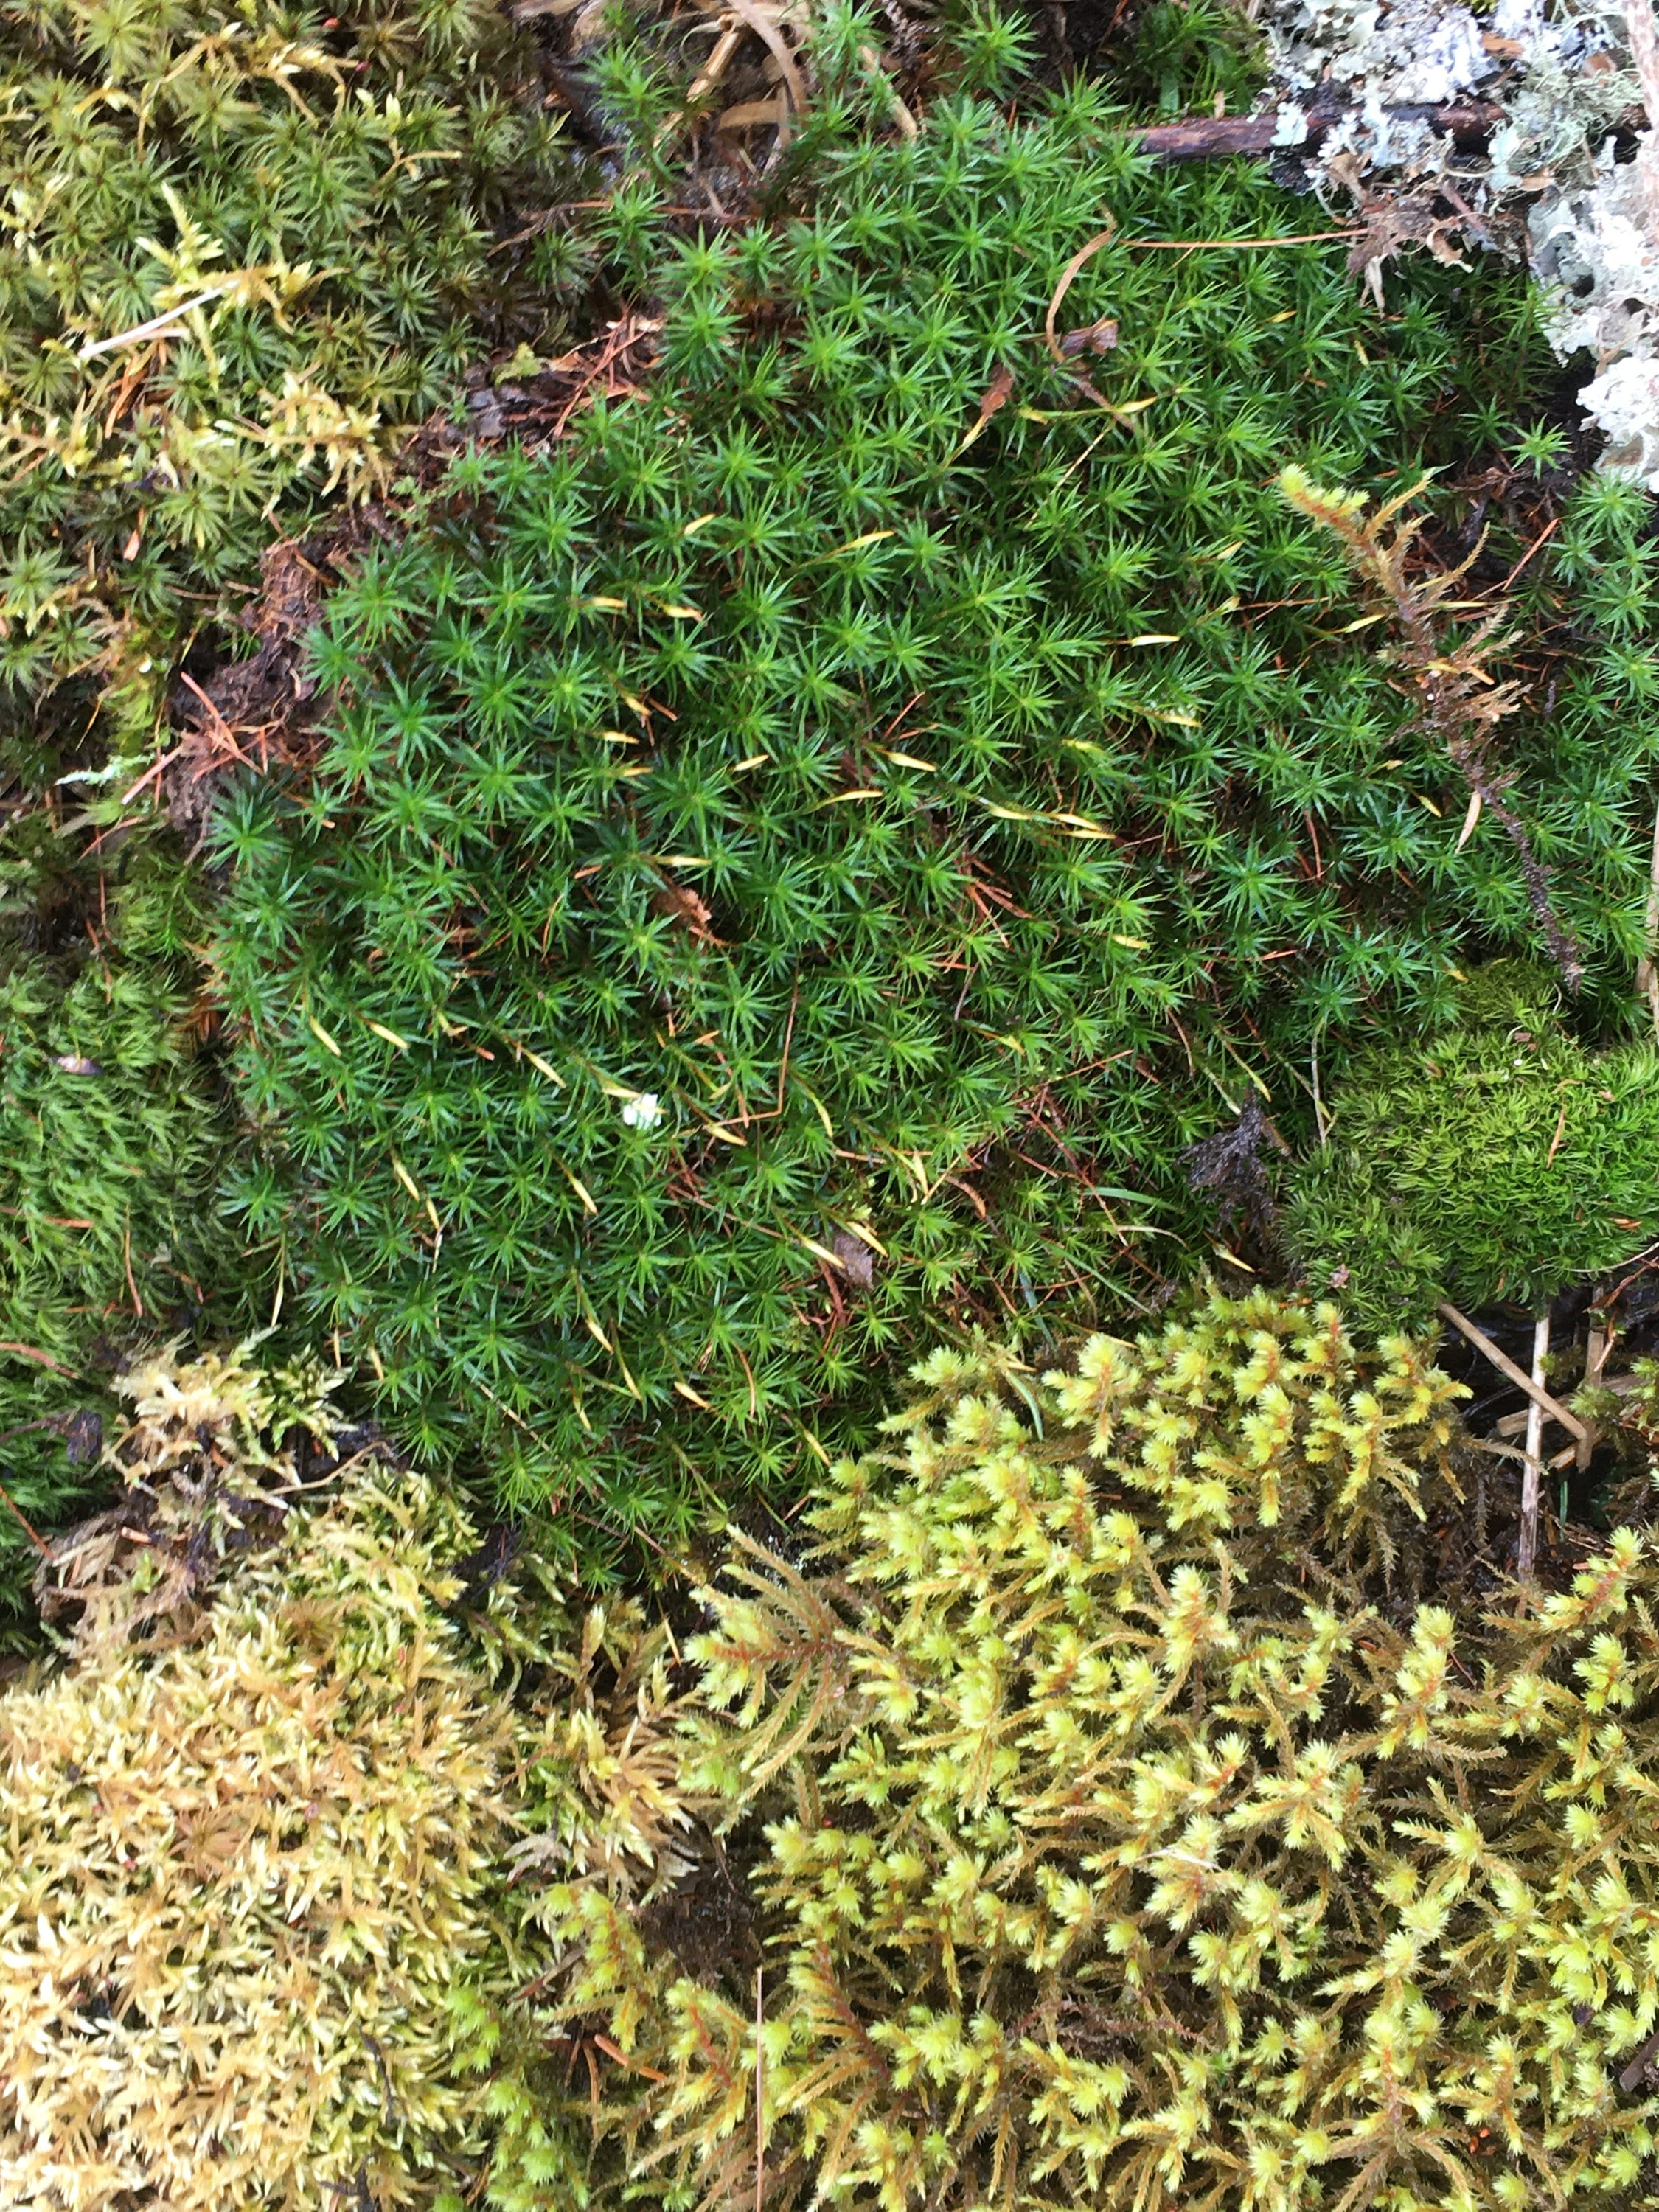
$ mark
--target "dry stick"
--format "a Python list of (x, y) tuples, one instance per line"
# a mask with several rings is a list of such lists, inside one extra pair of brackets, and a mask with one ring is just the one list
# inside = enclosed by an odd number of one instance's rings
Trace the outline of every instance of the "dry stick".
[(51, 1557), (50, 1547), (33, 1528), (3, 1486), (0, 1486), (0, 1501), (20, 1524), (29, 1539), (44, 1557)]
[(0, 1340), (0, 1353), (9, 1353), (26, 1358), (61, 1376), (76, 1379), (76, 1370), (66, 1366), (40, 1348), (16, 1340)]
[(697, 102), (719, 86), (750, 28), (746, 24), (726, 25), (722, 27), (707, 61), (689, 86), (678, 112), (662, 125), (657, 136), (656, 149), (659, 153), (675, 139), (696, 107)]
[[(1611, 1321), (1600, 1327), (1592, 1326), (1588, 1333), (1584, 1368), (1580, 1389), (1588, 1391), (1601, 1387), (1603, 1371), (1615, 1339), (1615, 1331)], [(1577, 1470), (1582, 1473), (1589, 1469), (1595, 1440), (1593, 1433), (1578, 1440), (1575, 1455)]]
[(882, 85), (886, 94), (891, 115), (902, 135), (908, 139), (915, 139), (920, 134), (920, 125), (894, 86), (883, 64), (880, 56), (872, 46), (864, 46), (860, 48), (860, 57), (872, 77)]
[(1559, 529), (1564, 518), (1559, 514), (1553, 519), (1515, 564), (1498, 587), (1499, 594), (1506, 592), (1543, 546)]
[[(1139, 149), (1160, 162), (1309, 151), (1343, 119), (1341, 112), (1308, 117), (1304, 138), (1297, 146), (1281, 144), (1278, 113), (1242, 117), (1191, 117), (1175, 123), (1149, 126), (1138, 135)], [(1487, 103), (1465, 102), (1437, 106), (1418, 104), (1390, 106), (1385, 112), (1401, 119), (1421, 120), (1455, 137), (1484, 132), (1503, 118), (1503, 109)]]
[(1592, 1328), (1588, 1336), (1583, 1388), (1588, 1389), (1600, 1387), (1602, 1375), (1615, 1336), (1612, 1326), (1602, 1328)]
[(1526, 827), (1503, 798), (1503, 784), (1489, 776), (1480, 750), (1460, 729), (1455, 732), (1440, 709), (1440, 695), (1426, 676), (1423, 683), (1431, 716), (1440, 726), (1449, 757), (1461, 773), (1468, 791), (1501, 823), (1515, 849), (1534, 918), (1569, 992), (1577, 993), (1585, 975), (1582, 956), (1571, 928), (1558, 917), (1550, 896), (1550, 875), (1534, 853)]
[(1437, 1310), (1489, 1360), (1492, 1364), (1577, 1440), (1583, 1441), (1591, 1435), (1585, 1425), (1550, 1395), (1468, 1317), (1449, 1302), (1441, 1301)]
[[(1519, 1577), (1524, 1581), (1532, 1579), (1535, 1565), (1541, 1474), (1541, 1447), (1544, 1410), (1535, 1396), (1528, 1407), (1522, 1480), (1520, 1535), (1517, 1565)], [(1534, 1322), (1532, 1382), (1541, 1390), (1550, 1340), (1550, 1324), (1547, 1311)]]

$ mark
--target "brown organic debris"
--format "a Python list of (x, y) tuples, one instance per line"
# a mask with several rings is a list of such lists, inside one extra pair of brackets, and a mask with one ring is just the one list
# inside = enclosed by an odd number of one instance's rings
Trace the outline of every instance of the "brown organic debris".
[(433, 420), (418, 433), (406, 458), (418, 477), (431, 475), (433, 461), (471, 443), (495, 443), (512, 436), (533, 451), (561, 438), (576, 414), (600, 399), (615, 400), (639, 395), (654, 361), (662, 319), (627, 311), (592, 337), (554, 359), (505, 366), (490, 382), (479, 374), (468, 395), (466, 423), (458, 427), (444, 417)]
[[(1484, 547), (1484, 531), (1468, 556), (1455, 567), (1426, 574), (1415, 573), (1410, 559), (1424, 526), (1424, 517), (1398, 520), (1430, 481), (1425, 477), (1369, 514), (1364, 495), (1322, 489), (1294, 466), (1281, 472), (1279, 488), (1289, 503), (1340, 538), (1356, 572), (1379, 604), (1379, 612), (1349, 627), (1356, 629), (1386, 617), (1401, 641), (1392, 655), (1420, 702), (1424, 721), (1437, 736), (1470, 793), (1472, 829), (1478, 803), (1500, 822), (1516, 852), (1535, 921), (1568, 991), (1576, 994), (1583, 980), (1583, 961), (1574, 934), (1554, 908), (1549, 872), (1537, 858), (1526, 828), (1506, 799), (1516, 773), (1496, 771), (1490, 752), (1496, 726), (1520, 704), (1520, 686), (1494, 678), (1489, 663), (1510, 639), (1503, 628), (1510, 609), (1501, 594), (1471, 602), (1455, 596)], [(1477, 618), (1461, 635), (1443, 636), (1440, 617), (1469, 613)]]
[(694, 890), (666, 876), (660, 886), (651, 896), (652, 910), (683, 925), (696, 943), (716, 945), (721, 943), (713, 932), (711, 910)]
[(316, 689), (306, 665), (302, 646), (320, 608), (329, 577), (293, 539), (280, 539), (261, 558), (262, 593), (242, 618), (245, 629), (259, 641), (252, 656), (224, 665), (203, 684), (185, 672), (174, 700), (175, 749), (159, 770), (168, 817), (181, 833), (199, 839), (224, 776), (240, 767), (267, 772), (273, 759), (288, 765), (302, 757), (310, 732), (307, 708)]

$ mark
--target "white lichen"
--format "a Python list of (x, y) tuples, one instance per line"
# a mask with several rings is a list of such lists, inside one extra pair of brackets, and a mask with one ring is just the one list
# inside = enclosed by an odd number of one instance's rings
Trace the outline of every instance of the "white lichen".
[[(1659, 118), (1659, 48), (1650, 0), (1501, 0), (1484, 16), (1451, 0), (1265, 0), (1260, 20), (1273, 75), (1268, 98), (1284, 144), (1290, 112), (1338, 111), (1310, 162), (1317, 190), (1354, 195), (1368, 210), (1442, 194), (1468, 217), (1464, 232), (1484, 246), (1524, 252), (1546, 295), (1547, 336), (1564, 362), (1588, 352), (1593, 363), (1580, 399), (1608, 440), (1601, 466), (1659, 490), (1659, 132), (1639, 133), (1633, 159), (1614, 160), (1613, 128)], [(1498, 113), (1482, 155), (1460, 155), (1424, 112), (1474, 100)], [(1422, 222), (1396, 225), (1395, 240), (1431, 236)], [(1391, 248), (1386, 223), (1379, 228), (1379, 256)]]

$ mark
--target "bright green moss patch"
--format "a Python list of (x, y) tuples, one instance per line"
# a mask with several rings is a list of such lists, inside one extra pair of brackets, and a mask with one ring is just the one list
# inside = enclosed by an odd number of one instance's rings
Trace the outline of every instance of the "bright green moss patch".
[(1600, 1054), (1588, 1051), (1560, 1027), (1548, 981), (1518, 963), (1501, 963), (1472, 979), (1460, 1019), (1414, 1042), (1365, 1054), (1335, 1092), (1330, 1142), (1310, 1155), (1294, 1177), (1286, 1223), (1290, 1248), (1312, 1287), (1334, 1290), (1365, 1327), (1426, 1327), (1441, 1297), (1473, 1308), (1502, 1298), (1537, 1308), (1571, 1282), (1614, 1269), (1659, 1234), (1659, 1053), (1647, 1042)]
[[(239, 1186), (239, 1220), (289, 1273), (296, 1310), (370, 1359), (404, 1432), (441, 1457), (482, 1448), (522, 1498), (593, 1486), (617, 1521), (672, 1522), (692, 1500), (811, 1467), (812, 1428), (924, 1326), (1033, 1329), (1134, 1302), (1207, 1249), (1180, 1154), (1259, 1080), (1293, 1121), (1316, 1047), (1329, 1075), (1374, 1010), (1440, 999), (1467, 938), (1528, 942), (1527, 902), (1509, 849), (1485, 828), (1460, 855), (1461, 786), (1406, 717), (1368, 635), (1347, 635), (1342, 556), (1282, 507), (1271, 479), (1293, 457), (1328, 480), (1364, 482), (1385, 454), (1407, 466), (1468, 378), (1518, 398), (1529, 359), (1524, 306), (1506, 279), (1413, 269), (1380, 323), (1328, 246), (1181, 256), (1133, 243), (1304, 230), (1307, 211), (1244, 173), (1154, 173), (1115, 138), (1099, 95), (1081, 90), (1018, 128), (971, 101), (937, 107), (920, 142), (865, 144), (827, 161), (815, 210), (798, 222), (661, 247), (668, 318), (651, 394), (587, 414), (554, 451), (470, 456), (351, 576), (314, 647), (333, 735), (312, 783), (246, 791), (223, 834), (236, 872), (222, 951), (245, 1102), (265, 1133), (266, 1164)], [(1592, 962), (1623, 959), (1644, 866), (1623, 814), (1650, 747), (1629, 716), (1534, 765), (1528, 799)], [(1057, 279), (1110, 209), (1120, 228), (1071, 288), (1056, 334), (1115, 323), (1054, 363), (1041, 335)], [(1644, 559), (1633, 543), (1619, 577), (1640, 602)], [(1575, 542), (1605, 549), (1613, 524), (1590, 516)]]

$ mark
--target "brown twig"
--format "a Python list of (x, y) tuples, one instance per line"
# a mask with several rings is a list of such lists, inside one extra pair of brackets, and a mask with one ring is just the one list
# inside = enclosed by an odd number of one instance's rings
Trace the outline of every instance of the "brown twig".
[[(1534, 1572), (1541, 1479), (1541, 1449), (1544, 1409), (1536, 1395), (1528, 1405), (1524, 1456), (1517, 1567), (1520, 1580), (1529, 1581)], [(1550, 1341), (1550, 1322), (1547, 1312), (1535, 1321), (1531, 1379), (1538, 1393), (1541, 1394)]]
[(142, 1319), (145, 1317), (145, 1309), (136, 1284), (131, 1264), (131, 1213), (129, 1209), (125, 1219), (124, 1229), (124, 1266), (126, 1281), (136, 1318)]
[(3, 1486), (0, 1484), (0, 1501), (19, 1523), (29, 1539), (44, 1557), (50, 1557), (50, 1547), (34, 1528)]
[(1544, 529), (1516, 562), (1499, 587), (1500, 592), (1506, 592), (1559, 527), (1564, 518), (1559, 514), (1548, 522)]
[(7, 1352), (21, 1357), (62, 1376), (74, 1377), (75, 1370), (64, 1365), (52, 1356), (37, 1347), (15, 1340), (0, 1340), (0, 1352)]
[[(1295, 146), (1281, 143), (1279, 118), (1276, 113), (1243, 117), (1189, 117), (1173, 123), (1150, 126), (1139, 133), (1139, 149), (1163, 163), (1311, 150), (1343, 118), (1339, 112), (1308, 116), (1304, 138)], [(1401, 119), (1426, 120), (1430, 127), (1456, 138), (1468, 137), (1486, 131), (1502, 118), (1503, 111), (1491, 103), (1462, 102), (1437, 107), (1417, 104), (1393, 106), (1384, 112)]]
[[(1449, 753), (1473, 797), (1491, 811), (1502, 826), (1514, 848), (1534, 919), (1568, 990), (1576, 994), (1584, 977), (1583, 960), (1573, 933), (1557, 915), (1551, 897), (1551, 878), (1533, 851), (1527, 830), (1502, 795), (1511, 779), (1490, 776), (1485, 761), (1485, 739), (1476, 742), (1466, 730), (1454, 733), (1442, 726)], [(1439, 717), (1440, 697), (1429, 697), (1425, 689), (1431, 720)]]
[(1632, 2094), (1642, 2087), (1645, 2077), (1659, 2056), (1659, 2033), (1655, 2033), (1643, 2044), (1620, 2074), (1620, 2087), (1626, 2094)]
[(1449, 1302), (1441, 1301), (1437, 1310), (1500, 1371), (1576, 1439), (1583, 1441), (1591, 1434), (1584, 1424), (1552, 1396), (1467, 1316)]

